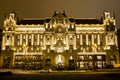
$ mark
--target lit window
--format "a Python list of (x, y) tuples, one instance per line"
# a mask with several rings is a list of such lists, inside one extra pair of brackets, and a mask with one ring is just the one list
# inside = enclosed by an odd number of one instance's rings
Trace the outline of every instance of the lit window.
[(37, 48), (37, 51), (39, 51), (39, 48)]
[(92, 56), (89, 56), (90, 61), (92, 58)]
[(6, 41), (6, 45), (9, 46), (11, 45), (11, 38), (8, 38)]
[(41, 40), (40, 45), (42, 45), (42, 41)]
[(41, 34), (40, 38), (42, 39), (43, 37)]
[(58, 53), (62, 53), (63, 51), (64, 50), (60, 47), (58, 47), (57, 50)]
[(68, 59), (73, 60), (73, 56), (69, 56), (71, 57)]
[(31, 35), (29, 35), (29, 39), (31, 39)]
[(80, 62), (80, 66), (81, 68), (84, 67), (84, 62)]
[(101, 68), (102, 66), (102, 62), (99, 62), (98, 60), (98, 67)]
[(77, 35), (77, 39), (79, 39), (79, 35)]
[(37, 42), (34, 42), (34, 45), (37, 45)]
[(37, 35), (35, 33), (34, 38), (37, 39)]
[(96, 58), (101, 60), (102, 58), (102, 56), (96, 56), (98, 57)]
[(17, 38), (20, 39), (20, 35), (18, 35)]
[(18, 47), (20, 44), (19, 40), (17, 43)]
[(72, 35), (70, 35), (69, 38), (72, 39)]
[(80, 59), (84, 60), (84, 56), (80, 56)]
[(25, 35), (23, 35), (23, 39), (25, 39)]
[(97, 35), (94, 35), (95, 40), (97, 37)]

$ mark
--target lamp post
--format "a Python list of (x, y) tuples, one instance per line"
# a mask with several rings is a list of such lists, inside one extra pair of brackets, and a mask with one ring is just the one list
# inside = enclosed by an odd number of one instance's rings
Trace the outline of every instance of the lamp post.
[(93, 62), (94, 68), (96, 67), (95, 62), (95, 56), (97, 45), (98, 44), (95, 44), (92, 46), (94, 54), (93, 58)]

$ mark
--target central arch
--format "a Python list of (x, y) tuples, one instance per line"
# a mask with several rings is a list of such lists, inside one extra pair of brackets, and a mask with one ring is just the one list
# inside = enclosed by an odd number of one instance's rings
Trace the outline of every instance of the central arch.
[(64, 69), (65, 65), (65, 57), (62, 55), (60, 54), (56, 56), (55, 59), (56, 69), (60, 70)]

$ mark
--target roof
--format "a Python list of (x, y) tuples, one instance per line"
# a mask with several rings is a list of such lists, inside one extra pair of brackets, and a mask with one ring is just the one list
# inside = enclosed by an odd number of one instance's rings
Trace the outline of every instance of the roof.
[(24, 19), (17, 22), (18, 25), (23, 24), (23, 25), (30, 24), (44, 24), (45, 20), (43, 19)]
[(103, 24), (102, 20), (96, 19), (75, 19), (76, 24)]

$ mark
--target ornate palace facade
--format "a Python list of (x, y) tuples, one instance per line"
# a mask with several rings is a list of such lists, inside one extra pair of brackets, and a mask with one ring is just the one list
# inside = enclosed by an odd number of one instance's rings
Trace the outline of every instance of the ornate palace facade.
[(0, 62), (1, 67), (6, 68), (16, 68), (37, 69), (44, 69), (48, 68), (57, 69), (76, 69), (93, 68), (97, 67), (101, 68), (106, 66), (106, 64), (112, 64), (119, 63), (119, 59), (118, 46), (116, 32), (117, 31), (116, 27), (115, 18), (108, 12), (104, 12), (101, 18), (102, 19), (90, 18), (82, 18), (84, 19), (78, 18), (68, 18), (65, 13), (66, 12), (55, 12), (53, 16), (51, 18), (43, 19), (29, 19), (17, 20), (16, 17), (15, 13), (10, 13), (6, 18), (4, 21), (3, 32), (2, 45), (1, 64)]

